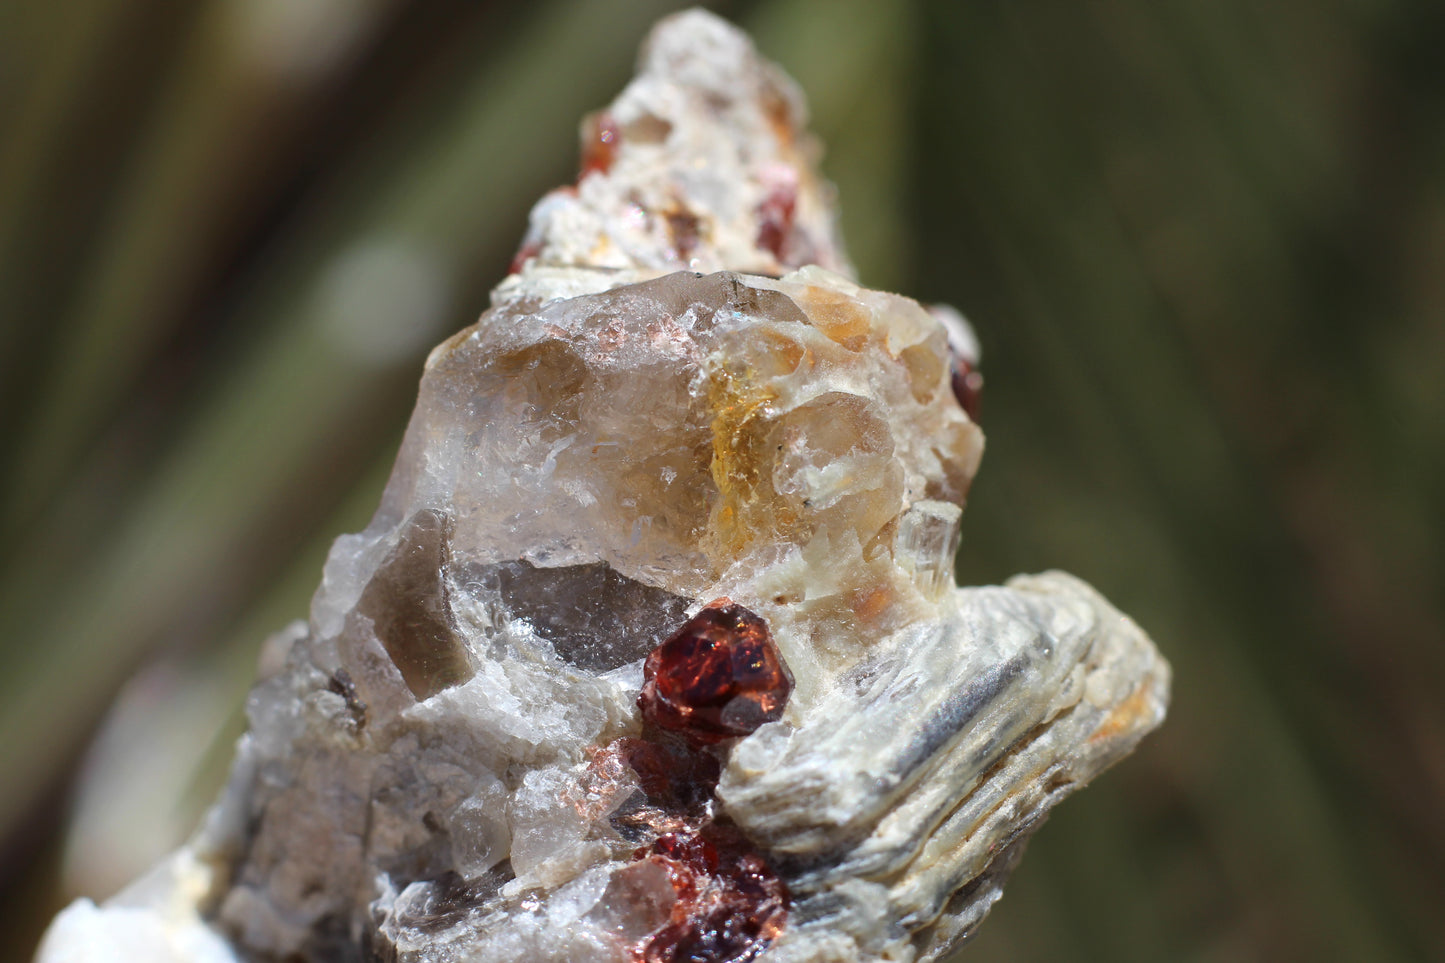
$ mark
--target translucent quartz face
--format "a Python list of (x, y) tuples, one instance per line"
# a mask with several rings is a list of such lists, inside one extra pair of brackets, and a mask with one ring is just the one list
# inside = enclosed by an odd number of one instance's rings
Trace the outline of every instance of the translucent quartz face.
[[(851, 666), (874, 638), (932, 610), (932, 597), (950, 575), (958, 519), (946, 506), (961, 505), (982, 451), (982, 436), (953, 396), (946, 331), (908, 298), (866, 290), (822, 269), (806, 268), (778, 280), (746, 275), (680, 273), (542, 305), (507, 303), (437, 349), (424, 376), (416, 415), (381, 510), (364, 538), (373, 541), (427, 511), (446, 516), (448, 561), (462, 592), (509, 577), (495, 567), (528, 565), (540, 572), (595, 570), (599, 579), (625, 579), (662, 597), (690, 600), (731, 596), (769, 621), (802, 626), (806, 640), (789, 631), (776, 640), (797, 678), (802, 700)], [(324, 633), (338, 629), (362, 591), (351, 548), (334, 559), (314, 610)], [(591, 665), (609, 664), (601, 651), (613, 643), (581, 639), (583, 628), (566, 647), (594, 650)], [(636, 658), (649, 649), (618, 642)], [(932, 580), (908, 567), (928, 566)]]
[(953, 398), (944, 332), (914, 301), (865, 290), (819, 269), (805, 269), (779, 281), (743, 275), (678, 273), (604, 292), (491, 315), (439, 348), (429, 364), (408, 445), (426, 450), (426, 457), (401, 461), (382, 512), (385, 524), (430, 505), (456, 509), (453, 553), (493, 561), (522, 557), (546, 565), (606, 561), (618, 572), (693, 597), (760, 546), (805, 545), (817, 537), (868, 542), (915, 500), (962, 501), (982, 450), (982, 436)]

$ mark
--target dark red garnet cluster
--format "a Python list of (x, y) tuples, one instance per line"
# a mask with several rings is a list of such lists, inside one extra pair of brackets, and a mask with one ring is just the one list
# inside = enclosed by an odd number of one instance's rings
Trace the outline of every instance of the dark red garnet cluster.
[[(637, 703), (652, 733), (643, 739), (624, 739), (612, 744), (619, 757), (633, 769), (651, 805), (664, 807), (662, 812), (640, 811), (642, 822), (668, 828), (634, 855), (634, 860), (655, 862), (666, 868), (676, 896), (669, 922), (638, 945), (635, 958), (645, 963), (748, 963), (766, 950), (785, 926), (791, 901), (785, 885), (735, 827), (715, 820), (708, 805), (719, 774), (719, 758), (705, 747), (750, 734), (763, 724), (781, 718), (794, 682), (763, 618), (725, 597), (708, 605), (649, 654), (644, 666), (644, 684)], [(685, 741), (663, 736), (657, 729), (680, 735)]]
[(640, 945), (640, 963), (748, 963), (763, 953), (781, 933), (788, 917), (790, 897), (784, 884), (734, 828), (711, 824), (700, 831), (666, 834), (634, 855), (661, 865), (668, 873), (676, 895), (671, 920)]
[(708, 744), (748, 735), (764, 723), (779, 720), (795, 683), (768, 630), (766, 622), (752, 611), (725, 598), (712, 602), (649, 654), (644, 666), (644, 685), (637, 701), (646, 723), (681, 734), (696, 745)]

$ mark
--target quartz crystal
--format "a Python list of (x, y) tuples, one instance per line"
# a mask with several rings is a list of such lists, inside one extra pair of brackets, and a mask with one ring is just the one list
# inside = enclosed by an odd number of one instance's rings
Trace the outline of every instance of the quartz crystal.
[(976, 342), (958, 314), (857, 285), (835, 230), (830, 188), (816, 176), (799, 93), (734, 27), (695, 10), (664, 20), (644, 47), (637, 78), (585, 127), (581, 178), (538, 202), (512, 272), (481, 319), (432, 351), (393, 475), (370, 526), (335, 542), (309, 617), (271, 640), (285, 665), (257, 683), (228, 788), (188, 845), (102, 907), (81, 900), (58, 916), (40, 950), (40, 961), (411, 961), (433, 963), (938, 960), (974, 931), (1049, 808), (1131, 750), (1164, 716), (1170, 672), (1144, 633), (1083, 582), (1061, 573), (1017, 577), (1004, 587), (956, 588), (952, 571), (962, 507), (981, 455)]

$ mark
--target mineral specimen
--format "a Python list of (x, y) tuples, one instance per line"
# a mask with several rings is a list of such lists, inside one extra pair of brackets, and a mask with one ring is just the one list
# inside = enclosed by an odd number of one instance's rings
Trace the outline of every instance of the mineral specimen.
[(975, 929), (1049, 807), (1128, 752), (1164, 716), (1169, 669), (1142, 632), (1081, 581), (1059, 573), (1015, 578), (1007, 587), (955, 588), (953, 570), (961, 510), (984, 445), (975, 421), (977, 349), (961, 317), (856, 285), (834, 229), (828, 188), (815, 176), (798, 93), (733, 27), (695, 11), (662, 22), (643, 51), (638, 79), (585, 126), (582, 177), (538, 203), (518, 260), (479, 322), (439, 346), (428, 360), (415, 412), (380, 508), (365, 531), (336, 540), (309, 618), (271, 641), (285, 666), (256, 685), (229, 787), (191, 843), (101, 908), (82, 900), (58, 916), (40, 952), (40, 961), (394, 960), (399, 961), (937, 961)]

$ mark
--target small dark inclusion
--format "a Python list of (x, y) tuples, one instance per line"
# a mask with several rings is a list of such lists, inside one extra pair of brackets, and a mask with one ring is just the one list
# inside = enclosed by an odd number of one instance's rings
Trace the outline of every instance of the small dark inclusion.
[(644, 685), (637, 701), (646, 723), (679, 733), (697, 745), (713, 743), (749, 735), (761, 725), (780, 719), (794, 682), (762, 617), (728, 599), (719, 599), (700, 611), (649, 655), (644, 666)]

